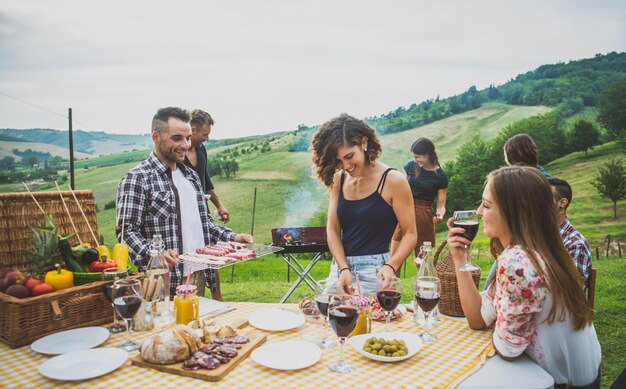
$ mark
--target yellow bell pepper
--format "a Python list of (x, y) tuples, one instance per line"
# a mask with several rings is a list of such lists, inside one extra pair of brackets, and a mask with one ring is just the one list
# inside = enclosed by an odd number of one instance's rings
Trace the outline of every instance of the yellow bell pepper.
[(117, 243), (113, 249), (113, 259), (117, 264), (117, 271), (123, 271), (128, 268), (129, 256), (129, 249), (128, 245), (121, 243)]
[(111, 256), (108, 248), (104, 245), (100, 245), (96, 247), (97, 252), (98, 251), (100, 260), (104, 260), (111, 259)]
[(60, 264), (55, 264), (56, 270), (53, 270), (46, 273), (44, 281), (53, 287), (55, 291), (56, 291), (72, 287), (73, 285), (73, 273), (65, 269), (61, 269)]

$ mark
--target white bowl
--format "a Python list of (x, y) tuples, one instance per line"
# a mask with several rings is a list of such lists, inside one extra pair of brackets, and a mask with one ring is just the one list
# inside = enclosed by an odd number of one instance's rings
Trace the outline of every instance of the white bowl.
[[(422, 347), (423, 344), (421, 338), (416, 334), (401, 332), (380, 332), (378, 333), (363, 334), (349, 338), (350, 345), (360, 354), (370, 359), (383, 362), (396, 362), (408, 359), (417, 354)], [(389, 357), (372, 354), (363, 350), (363, 346), (368, 339), (373, 337), (380, 338), (387, 340), (397, 339), (395, 340), (404, 340), (408, 351), (407, 355), (399, 357)]]

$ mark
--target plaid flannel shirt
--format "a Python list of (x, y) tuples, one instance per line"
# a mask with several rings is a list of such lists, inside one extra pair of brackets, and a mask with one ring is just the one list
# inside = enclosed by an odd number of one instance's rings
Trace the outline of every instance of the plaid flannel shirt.
[(566, 218), (560, 227), (560, 233), (565, 247), (574, 261), (577, 268), (584, 278), (585, 287), (588, 286), (588, 280), (590, 275), (592, 264), (592, 254), (590, 246), (587, 240), (572, 226), (567, 218)]
[[(157, 158), (153, 151), (149, 157), (139, 165), (131, 169), (118, 185), (116, 236), (121, 242), (122, 220), (124, 220), (124, 242), (128, 245), (131, 259), (138, 267), (143, 272), (148, 264), (151, 239), (154, 234), (161, 234), (166, 249), (171, 249), (181, 254), (182, 236), (180, 210), (177, 204), (179, 197), (173, 182), (171, 169)], [(210, 215), (203, 194), (199, 179), (196, 172), (179, 163), (177, 166), (194, 187), (196, 191), (199, 211), (203, 229), (204, 241), (206, 245), (221, 241), (233, 241), (236, 235), (230, 229), (218, 225)], [(174, 296), (176, 287), (183, 278), (183, 264), (180, 263), (170, 271), (170, 295)], [(206, 273), (208, 285), (213, 292), (216, 287), (215, 270), (207, 269)]]

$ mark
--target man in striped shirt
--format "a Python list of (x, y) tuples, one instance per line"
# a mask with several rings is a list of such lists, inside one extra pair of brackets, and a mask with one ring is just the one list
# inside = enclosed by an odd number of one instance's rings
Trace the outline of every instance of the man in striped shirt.
[(572, 200), (572, 190), (570, 185), (565, 180), (554, 177), (548, 179), (552, 187), (555, 201), (558, 212), (557, 218), (560, 225), (560, 233), (565, 247), (574, 261), (579, 271), (584, 278), (585, 286), (588, 286), (588, 281), (592, 265), (592, 252), (589, 244), (582, 234), (571, 225), (566, 215), (567, 209)]

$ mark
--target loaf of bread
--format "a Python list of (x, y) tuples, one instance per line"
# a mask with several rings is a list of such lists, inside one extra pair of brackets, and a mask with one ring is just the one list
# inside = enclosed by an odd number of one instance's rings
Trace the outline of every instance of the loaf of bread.
[(202, 347), (201, 340), (195, 330), (185, 325), (175, 325), (155, 334), (143, 342), (141, 349), (141, 355), (143, 359), (149, 362), (159, 364), (170, 364), (183, 361), (187, 359)]

